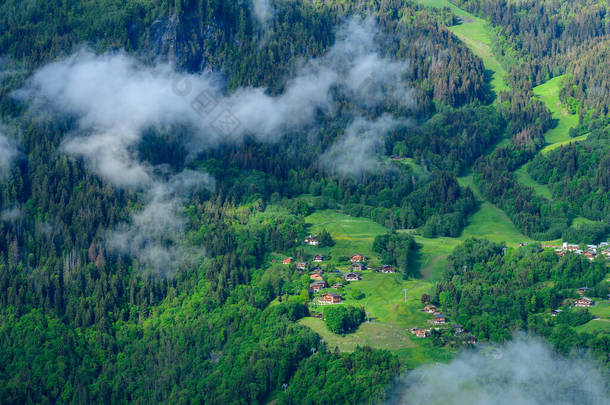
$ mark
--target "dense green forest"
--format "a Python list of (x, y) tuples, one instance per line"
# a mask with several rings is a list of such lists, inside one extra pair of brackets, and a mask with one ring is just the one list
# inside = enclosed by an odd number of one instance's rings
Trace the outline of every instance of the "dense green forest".
[[(575, 237), (581, 243), (604, 241), (609, 221), (608, 99), (607, 50), (607, 6), (601, 3), (461, 1), (456, 3), (492, 21), (503, 41), (497, 48), (522, 59), (506, 78), (511, 90), (494, 95), (484, 63), (446, 27), (460, 22), (449, 9), (436, 10), (400, 0), (341, 1), (127, 0), (0, 1), (0, 402), (5, 403), (286, 403), (375, 403), (386, 399), (386, 390), (406, 365), (393, 350), (358, 346), (342, 352), (300, 321), (311, 316), (310, 277), (294, 265), (278, 264), (281, 258), (311, 259), (302, 242), (311, 230), (307, 218), (316, 211), (333, 210), (352, 218), (371, 220), (385, 230), (366, 240), (375, 256), (373, 264), (395, 265), (403, 282), (424, 278), (421, 240), (459, 239), (484, 198), (499, 207), (524, 235), (539, 240)], [(545, 316), (587, 284), (598, 298), (610, 294), (604, 258), (591, 262), (574, 254), (561, 258), (536, 246), (504, 251), (504, 244), (469, 239), (452, 253), (430, 299), (481, 340), (502, 341), (523, 328), (546, 337), (562, 353), (578, 347), (608, 365), (609, 335), (575, 331), (592, 315), (569, 310), (554, 319)], [(192, 121), (144, 119), (133, 138), (106, 138), (96, 150), (100, 126), (110, 134), (131, 130), (126, 114), (109, 124), (101, 117), (113, 103), (99, 97), (100, 108), (88, 110), (86, 96), (69, 108), (72, 74), (82, 64), (94, 72), (102, 66), (128, 66), (124, 84), (94, 83), (95, 95), (138, 93), (139, 71), (150, 72), (143, 82), (180, 77), (213, 84), (232, 109), (252, 95), (287, 113), (281, 126), (257, 109), (243, 132), (212, 136)], [(534, 96), (533, 86), (564, 72), (568, 77), (559, 97), (581, 120), (573, 135), (591, 132), (586, 142), (569, 144), (541, 155), (545, 132), (555, 126), (549, 110)], [(365, 319), (365, 307), (345, 305), (325, 309), (325, 325), (333, 334), (353, 334)], [(140, 184), (117, 184), (99, 162), (108, 157), (125, 164), (113, 173), (144, 172)], [(551, 188), (552, 202), (519, 183), (512, 172), (528, 161), (531, 178)], [(189, 115), (194, 107), (169, 106), (150, 116)], [(318, 236), (322, 250), (341, 242), (325, 226)], [(322, 102), (308, 104), (316, 85), (329, 81)], [(570, 227), (577, 215), (601, 224)], [(459, 182), (472, 169), (474, 190)], [(134, 120), (146, 115), (144, 106), (131, 110)], [(350, 259), (333, 257), (326, 278), (336, 264)], [(50, 72), (69, 73), (41, 81)], [(266, 118), (271, 129), (257, 131)], [(53, 97), (35, 93), (51, 88)], [(447, 343), (435, 335), (437, 347)]]
[(609, 196), (610, 162), (609, 158), (610, 146), (610, 135), (608, 128), (595, 130), (590, 133), (586, 142), (573, 143), (554, 150), (546, 154), (537, 156), (532, 162), (528, 169), (534, 179), (541, 183), (549, 185), (555, 198), (565, 201), (569, 209), (578, 214), (593, 220), (603, 220), (606, 224), (610, 223)]
[(579, 332), (571, 328), (588, 322), (591, 318), (586, 309), (567, 309), (555, 318), (549, 316), (550, 311), (564, 306), (567, 299), (578, 297), (576, 289), (586, 285), (591, 287), (589, 293), (593, 296), (605, 296), (610, 289), (610, 285), (606, 279), (607, 269), (605, 261), (591, 261), (572, 253), (560, 258), (552, 251), (542, 249), (538, 246), (529, 246), (505, 251), (503, 246), (484, 240), (471, 239), (467, 241), (453, 252), (449, 259), (447, 268), (431, 300), (440, 305), (479, 337), (499, 341), (507, 339), (514, 330), (526, 329), (546, 337), (559, 351), (567, 353), (574, 347), (590, 349), (595, 357), (607, 364), (610, 360), (608, 356), (610, 340), (607, 334)]

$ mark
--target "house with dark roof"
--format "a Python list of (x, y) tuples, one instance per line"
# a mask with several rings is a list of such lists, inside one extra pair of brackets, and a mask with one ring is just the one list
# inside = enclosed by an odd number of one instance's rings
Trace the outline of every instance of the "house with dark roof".
[(315, 282), (310, 284), (310, 290), (314, 292), (318, 292), (323, 289), (328, 287), (328, 284), (324, 281), (315, 281)]
[(351, 267), (352, 271), (361, 271), (366, 269), (366, 267), (363, 263), (359, 262), (355, 262), (351, 264)]

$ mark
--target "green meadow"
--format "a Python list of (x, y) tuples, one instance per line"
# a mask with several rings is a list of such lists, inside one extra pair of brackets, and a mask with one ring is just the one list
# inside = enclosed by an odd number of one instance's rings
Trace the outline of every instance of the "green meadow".
[(319, 210), (305, 218), (306, 224), (309, 224), (309, 231), (313, 234), (318, 234), (322, 229), (326, 229), (332, 236), (336, 244), (330, 248), (322, 248), (311, 246), (305, 247), (305, 252), (311, 254), (315, 254), (319, 253), (332, 256), (334, 260), (340, 257), (348, 257), (356, 253), (365, 255), (369, 257), (376, 256), (372, 250), (372, 244), (375, 236), (387, 233), (388, 229), (373, 221), (365, 218), (353, 217), (334, 210)]
[(429, 7), (438, 8), (449, 7), (456, 15), (462, 19), (462, 23), (448, 28), (479, 57), (481, 58), (486, 69), (492, 73), (491, 84), (492, 88), (496, 94), (500, 91), (504, 91), (509, 89), (504, 80), (506, 72), (504, 68), (493, 52), (493, 44), (495, 40), (495, 33), (487, 22), (461, 9), (447, 0), (419, 0), (419, 4)]
[(486, 238), (495, 242), (505, 242), (511, 246), (517, 245), (522, 242), (534, 242), (532, 240), (521, 233), (510, 220), (502, 210), (482, 197), (473, 181), (472, 174), (457, 178), (462, 187), (469, 187), (478, 199), (480, 203), (479, 209), (469, 217), (469, 221), (462, 234), (461, 239), (474, 237), (481, 238)]
[(539, 183), (531, 177), (527, 170), (528, 164), (525, 164), (515, 171), (514, 173), (518, 181), (525, 186), (531, 187), (539, 196), (552, 200), (552, 195), (551, 191), (547, 185)]
[[(556, 121), (556, 126), (545, 133), (546, 146), (540, 152), (544, 154), (563, 145), (583, 140), (587, 138), (587, 134), (572, 138), (569, 133), (570, 129), (578, 125), (578, 116), (575, 114), (570, 114), (561, 102), (559, 98), (559, 93), (565, 82), (565, 76), (561, 75), (549, 80), (533, 89), (535, 95), (543, 102), (552, 113), (552, 118)], [(539, 183), (531, 177), (527, 171), (527, 163), (514, 172), (520, 183), (533, 189), (537, 194), (550, 200), (553, 198), (550, 189), (545, 185)]]
[(534, 93), (547, 107), (551, 111), (553, 119), (557, 121), (557, 125), (545, 133), (545, 138), (548, 145), (542, 152), (550, 150), (562, 144), (576, 140), (576, 138), (571, 138), (569, 134), (569, 130), (578, 124), (578, 116), (575, 114), (570, 114), (562, 104), (559, 98), (559, 93), (565, 82), (565, 76), (561, 75), (551, 79), (533, 89)]
[(596, 298), (597, 303), (593, 307), (589, 308), (590, 313), (594, 315), (598, 319), (594, 319), (583, 325), (576, 327), (575, 329), (580, 332), (584, 332), (593, 333), (597, 332), (610, 334), (610, 301)]
[[(411, 368), (432, 359), (439, 361), (450, 358), (450, 349), (433, 347), (429, 339), (417, 339), (408, 331), (412, 327), (428, 327), (427, 320), (432, 319), (431, 315), (422, 312), (421, 295), (430, 291), (434, 284), (426, 280), (403, 280), (399, 274), (383, 274), (365, 270), (362, 274), (362, 280), (351, 282), (340, 291), (344, 298), (343, 305), (350, 305), (364, 308), (371, 322), (365, 322), (354, 332), (341, 336), (330, 332), (322, 320), (310, 317), (302, 319), (300, 323), (311, 328), (325, 340), (329, 348), (337, 347), (341, 351), (352, 351), (358, 346), (368, 345), (375, 348), (392, 350), (398, 355), (402, 362)], [(351, 289), (359, 289), (365, 296), (358, 300), (351, 298)], [(328, 306), (312, 305), (310, 310), (323, 312)]]

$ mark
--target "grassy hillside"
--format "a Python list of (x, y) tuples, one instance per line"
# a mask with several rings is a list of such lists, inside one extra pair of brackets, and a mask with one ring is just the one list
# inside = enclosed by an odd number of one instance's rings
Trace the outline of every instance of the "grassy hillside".
[(492, 49), (495, 33), (491, 28), (487, 22), (475, 16), (456, 6), (447, 0), (419, 0), (419, 3), (425, 6), (437, 8), (449, 7), (456, 15), (462, 19), (462, 23), (448, 28), (467, 45), (476, 55), (482, 59), (485, 67), (491, 74), (491, 84), (492, 88), (496, 94), (500, 91), (509, 90), (504, 80), (506, 72), (503, 66), (493, 53)]
[(304, 219), (309, 226), (309, 231), (313, 234), (318, 234), (322, 229), (326, 229), (332, 236), (336, 244), (331, 248), (322, 248), (309, 246), (305, 247), (306, 253), (315, 254), (319, 253), (332, 256), (334, 260), (342, 256), (350, 256), (357, 253), (372, 257), (376, 255), (372, 250), (372, 244), (375, 236), (387, 233), (389, 230), (381, 225), (371, 220), (364, 218), (354, 217), (332, 210), (319, 210)]
[(575, 114), (570, 114), (562, 104), (559, 98), (559, 93), (565, 82), (565, 76), (561, 75), (549, 80), (538, 86), (534, 87), (534, 94), (542, 101), (543, 101), (552, 114), (553, 119), (557, 121), (557, 126), (545, 133), (545, 138), (548, 145), (543, 151), (543, 153), (568, 142), (577, 140), (577, 138), (570, 138), (569, 130), (578, 124), (578, 116)]
[(527, 170), (528, 164), (525, 164), (515, 171), (514, 173), (520, 183), (526, 186), (533, 188), (538, 195), (551, 200), (552, 196), (551, 191), (547, 185), (539, 183), (531, 177)]
[(599, 302), (594, 306), (589, 309), (589, 310), (596, 318), (583, 325), (576, 327), (575, 329), (580, 332), (586, 332), (593, 333), (597, 332), (610, 333), (610, 303), (608, 300)]
[[(578, 116), (575, 114), (570, 114), (561, 102), (559, 98), (559, 93), (565, 82), (565, 76), (561, 75), (549, 80), (541, 85), (534, 87), (534, 94), (542, 101), (551, 112), (553, 118), (556, 122), (556, 126), (545, 133), (545, 139), (547, 144), (541, 151), (541, 153), (546, 153), (565, 144), (585, 140), (588, 134), (572, 138), (569, 133), (570, 129), (578, 125)], [(545, 185), (539, 183), (531, 177), (527, 171), (527, 163), (514, 172), (520, 184), (533, 188), (537, 194), (550, 200), (552, 197), (550, 189)]]

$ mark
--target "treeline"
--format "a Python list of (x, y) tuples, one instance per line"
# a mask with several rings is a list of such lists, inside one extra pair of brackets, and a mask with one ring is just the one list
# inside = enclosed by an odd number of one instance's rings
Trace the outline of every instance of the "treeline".
[(560, 258), (553, 252), (533, 245), (517, 249), (508, 249), (489, 241), (472, 239), (465, 242), (449, 256), (447, 268), (432, 297), (432, 302), (439, 305), (458, 322), (481, 339), (499, 341), (508, 340), (513, 332), (524, 329), (545, 336), (560, 352), (567, 353), (573, 348), (589, 349), (604, 365), (609, 363), (610, 336), (600, 333), (576, 332), (570, 325), (576, 326), (591, 319), (587, 312), (574, 312), (568, 309), (566, 314), (556, 318), (550, 316), (550, 311), (559, 308), (578, 296), (576, 289), (585, 285), (590, 286), (589, 296), (604, 298), (610, 289), (610, 285), (606, 279), (608, 271), (605, 260), (590, 261), (580, 255), (568, 254)]
[(524, 234), (539, 240), (557, 239), (570, 223), (570, 218), (563, 205), (552, 202), (536, 194), (532, 188), (520, 184), (513, 172), (535, 156), (545, 143), (544, 132), (551, 128), (553, 124), (550, 113), (541, 101), (535, 98), (529, 82), (513, 82), (514, 91), (499, 93), (498, 108), (508, 123), (506, 130), (511, 142), (508, 145), (496, 148), (490, 155), (484, 156), (474, 163), (474, 180), (480, 191), (485, 197), (501, 208)]
[(609, 222), (610, 216), (610, 127), (606, 126), (605, 128), (597, 129), (590, 133), (585, 142), (576, 142), (565, 145), (553, 150), (546, 154), (539, 154), (532, 161), (528, 167), (528, 171), (533, 178), (540, 183), (548, 185), (555, 199), (562, 201), (572, 214), (581, 215), (592, 220)]
[(562, 101), (570, 108), (572, 113), (578, 113), (582, 123), (610, 115), (610, 81), (607, 67), (610, 63), (610, 40), (607, 39), (594, 44), (578, 53), (578, 57), (569, 60), (567, 80), (560, 94)]
[(575, 58), (577, 54), (599, 41), (599, 39), (610, 34), (610, 27), (607, 23), (608, 6), (607, 2), (592, 0), (563, 1), (557, 0), (540, 2), (533, 0), (514, 2), (503, 0), (459, 0), (455, 3), (474, 13), (486, 17), (499, 31), (499, 35), (527, 62), (523, 67), (533, 84), (539, 84), (564, 72), (568, 61)]

